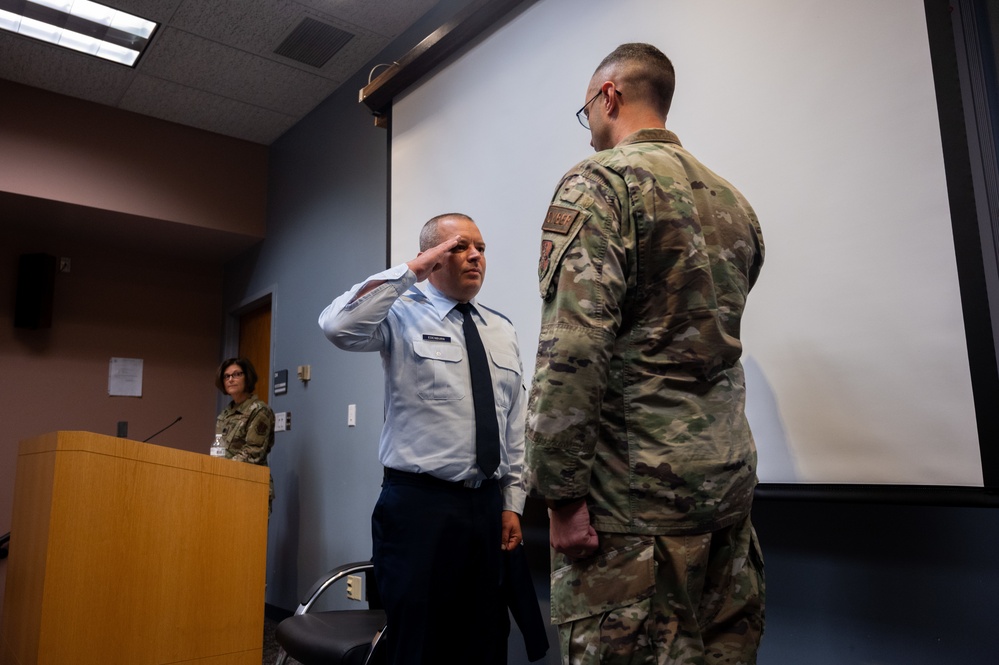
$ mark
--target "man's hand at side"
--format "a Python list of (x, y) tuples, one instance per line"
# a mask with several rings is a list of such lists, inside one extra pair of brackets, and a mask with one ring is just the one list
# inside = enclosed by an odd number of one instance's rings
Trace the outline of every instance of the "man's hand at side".
[(572, 503), (557, 507), (551, 507), (549, 512), (550, 522), (550, 543), (554, 550), (573, 559), (579, 559), (587, 557), (597, 549), (599, 543), (597, 534), (590, 522), (586, 500), (582, 498)]
[(505, 551), (512, 550), (523, 541), (519, 515), (512, 511), (503, 511), (501, 515), (502, 523), (502, 530), (501, 549)]

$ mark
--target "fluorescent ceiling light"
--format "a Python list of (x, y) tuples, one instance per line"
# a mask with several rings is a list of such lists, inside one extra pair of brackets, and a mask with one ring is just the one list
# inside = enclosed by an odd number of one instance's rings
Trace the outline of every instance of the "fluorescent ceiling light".
[(129, 66), (133, 66), (146, 47), (158, 24), (89, 0), (0, 0), (0, 29), (5, 30)]

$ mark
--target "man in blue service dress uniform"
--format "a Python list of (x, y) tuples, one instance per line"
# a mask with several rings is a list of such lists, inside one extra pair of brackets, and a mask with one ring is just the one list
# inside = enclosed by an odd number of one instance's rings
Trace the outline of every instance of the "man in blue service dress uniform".
[[(522, 543), (520, 519), (526, 496), (522, 481), (525, 397), (519, 349), (514, 327), (506, 317), (474, 301), (486, 275), (485, 244), (473, 219), (452, 212), (427, 221), (420, 235), (420, 253), (412, 260), (372, 276), (340, 296), (324, 310), (318, 321), (328, 339), (343, 350), (381, 352), (386, 380), (386, 410), (378, 457), (386, 469), (382, 490), (372, 515), (373, 559), (378, 588), (387, 612), (390, 662), (398, 665), (461, 662), (481, 664), (505, 663), (509, 622), (502, 588), (503, 552)], [(427, 279), (421, 290), (413, 284)]]

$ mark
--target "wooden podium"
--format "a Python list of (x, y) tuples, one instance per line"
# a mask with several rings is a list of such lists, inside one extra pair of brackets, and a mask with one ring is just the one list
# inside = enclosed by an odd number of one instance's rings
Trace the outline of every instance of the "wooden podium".
[(269, 473), (264, 467), (217, 458), (199, 454), (90, 433), (63, 431), (22, 441), (19, 449), (0, 647), (1, 665), (163, 664), (192, 663), (199, 665), (260, 665), (262, 659), (266, 542), (268, 514)]

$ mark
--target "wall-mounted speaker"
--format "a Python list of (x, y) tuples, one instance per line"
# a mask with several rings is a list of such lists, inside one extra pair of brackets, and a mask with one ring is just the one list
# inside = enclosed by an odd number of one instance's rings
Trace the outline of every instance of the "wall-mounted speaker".
[(42, 253), (24, 254), (19, 257), (14, 318), (14, 328), (39, 329), (51, 328), (57, 259), (53, 256)]

